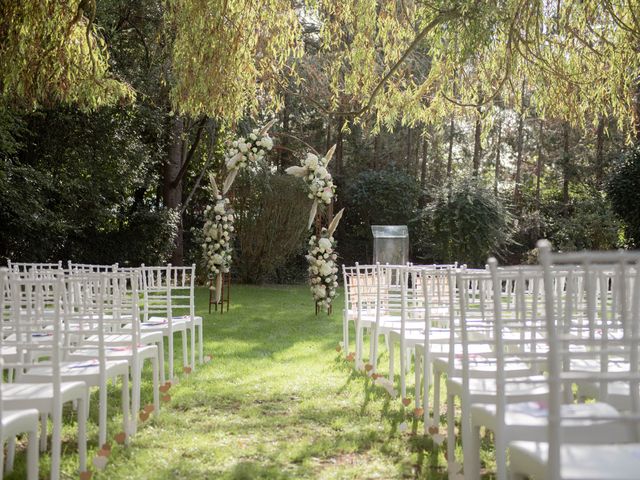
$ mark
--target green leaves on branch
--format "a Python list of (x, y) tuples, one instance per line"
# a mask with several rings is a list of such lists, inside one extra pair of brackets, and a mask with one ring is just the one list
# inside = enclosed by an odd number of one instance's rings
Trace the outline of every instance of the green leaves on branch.
[(276, 108), (282, 104), (277, 89), (282, 72), (301, 51), (298, 18), (289, 0), (262, 0), (258, 2), (243, 0), (206, 0), (199, 2), (188, 0), (170, 0), (167, 20), (175, 32), (173, 47), (173, 61), (171, 99), (176, 111), (196, 116), (203, 114), (232, 121), (238, 120), (249, 110), (255, 111), (260, 103)]
[(111, 76), (109, 70), (109, 59), (104, 42), (97, 32), (92, 20), (82, 15), (88, 13), (84, 7), (94, 5), (92, 1), (42, 0), (3, 1), (0, 7), (0, 102), (13, 108), (30, 110), (40, 106), (48, 107), (58, 104), (75, 104), (86, 110), (131, 99), (134, 93), (128, 85)]

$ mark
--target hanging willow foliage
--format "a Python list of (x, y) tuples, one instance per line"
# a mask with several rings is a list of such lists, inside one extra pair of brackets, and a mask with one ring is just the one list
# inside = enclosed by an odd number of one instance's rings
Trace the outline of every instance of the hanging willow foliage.
[(400, 121), (405, 124), (439, 124), (453, 113), (475, 115), (492, 110), (488, 107), (497, 97), (517, 108), (523, 105), (521, 83), (526, 79), (527, 95), (532, 94), (532, 106), (542, 115), (564, 119), (583, 127), (604, 114), (615, 118), (621, 127), (640, 136), (640, 0), (583, 1), (499, 0), (491, 2), (472, 0), (417, 2), (409, 0), (347, 0), (340, 2), (317, 0), (314, 10), (322, 26), (322, 51), (332, 60), (329, 83), (332, 111), (360, 122), (372, 116), (378, 127), (384, 125), (391, 129)]
[(92, 20), (95, 15), (95, 0), (20, 0), (0, 3), (0, 97), (3, 104), (13, 108), (30, 109), (40, 106), (50, 106), (60, 103), (72, 103), (87, 109), (132, 98), (133, 92), (129, 86), (109, 75), (108, 56), (104, 42), (97, 32)]
[(281, 101), (277, 93), (278, 78), (296, 56), (301, 54), (299, 22), (289, 0), (171, 0), (167, 18), (175, 32), (175, 40), (173, 46), (173, 60), (171, 98), (177, 112), (195, 115), (204, 114), (233, 121), (262, 103), (278, 108)]

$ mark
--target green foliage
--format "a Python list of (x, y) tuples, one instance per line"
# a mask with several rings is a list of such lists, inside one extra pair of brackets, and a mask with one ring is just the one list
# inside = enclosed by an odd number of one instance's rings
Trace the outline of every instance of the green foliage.
[(293, 66), (290, 58), (300, 53), (299, 21), (289, 0), (263, 0), (257, 4), (244, 0), (209, 0), (198, 2), (187, 0), (171, 0), (168, 5), (166, 22), (174, 29), (175, 37), (172, 48), (172, 76), (171, 99), (176, 111), (195, 116), (203, 114), (214, 117), (237, 121), (249, 108), (255, 111), (260, 98), (274, 106), (279, 104), (278, 88), (282, 69)]
[(0, 103), (27, 110), (42, 106), (49, 107), (58, 104), (75, 104), (87, 110), (133, 97), (133, 92), (128, 85), (114, 78), (109, 71), (109, 58), (106, 47), (93, 22), (95, 1), (23, 0), (0, 3)]
[(366, 170), (356, 175), (346, 184), (338, 188), (338, 192), (344, 192), (341, 197), (345, 208), (345, 214), (337, 231), (341, 232), (338, 249), (348, 263), (354, 260), (367, 261), (371, 260), (369, 253), (372, 245), (371, 225), (408, 225), (415, 216), (420, 192), (420, 188), (416, 178), (401, 170), (393, 168), (382, 170)]
[(429, 222), (429, 237), (425, 239), (431, 243), (435, 257), (439, 262), (458, 262), (476, 266), (483, 266), (490, 255), (500, 255), (513, 238), (513, 218), (505, 206), (503, 200), (481, 184), (476, 178), (464, 178), (445, 187), (438, 192), (433, 203), (427, 206), (422, 218), (422, 222)]
[(613, 210), (626, 224), (626, 235), (637, 247), (640, 243), (640, 145), (627, 152), (615, 163), (614, 168), (607, 185), (607, 193), (613, 206)]
[(178, 215), (176, 211), (165, 209), (155, 210), (143, 208), (129, 215), (121, 217), (117, 229), (105, 231), (93, 231), (85, 229), (72, 237), (68, 240), (67, 250), (69, 257), (84, 263), (107, 264), (118, 263), (123, 266), (137, 266), (143, 263), (147, 265), (157, 265), (167, 262), (170, 257), (174, 247), (174, 241), (178, 228)]
[(545, 211), (545, 226), (546, 236), (552, 243), (554, 248), (563, 251), (571, 251), (587, 249), (594, 250), (605, 250), (617, 247), (619, 242), (619, 233), (622, 226), (613, 213), (610, 202), (603, 196), (597, 192), (591, 192), (588, 196), (574, 199), (566, 212), (562, 212), (558, 207)]
[[(147, 193), (157, 181), (158, 147), (162, 142), (147, 125), (148, 119), (137, 110), (125, 109), (103, 109), (90, 114), (69, 110), (39, 112), (19, 119), (21, 126), (20, 141), (22, 145), (15, 154), (5, 150), (0, 165), (0, 257), (29, 261), (67, 259), (98, 262), (135, 262), (144, 257), (148, 263), (166, 258), (164, 245), (171, 242), (173, 233), (165, 227), (169, 214), (153, 204), (154, 198)], [(149, 243), (147, 252), (141, 242), (144, 237)]]
[(234, 186), (235, 199), (232, 203), (236, 214), (237, 251), (233, 267), (242, 283), (291, 280), (291, 274), (298, 280), (304, 275), (305, 265), (299, 265), (300, 272), (293, 272), (286, 267), (295, 264), (294, 256), (298, 255), (302, 258), (307, 236), (306, 228), (310, 205), (302, 182), (290, 176), (271, 173), (268, 167), (264, 166), (252, 172), (243, 172)]

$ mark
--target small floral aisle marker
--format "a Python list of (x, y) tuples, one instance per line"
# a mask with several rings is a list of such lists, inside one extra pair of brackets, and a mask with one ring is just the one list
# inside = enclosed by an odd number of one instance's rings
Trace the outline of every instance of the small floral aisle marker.
[[(324, 309), (329, 312), (338, 287), (337, 276), (337, 255), (335, 251), (336, 243), (333, 235), (344, 212), (343, 208), (333, 219), (327, 228), (323, 227), (310, 237), (306, 258), (309, 265), (308, 270), (311, 290), (316, 306)], [(308, 229), (311, 229), (320, 210), (331, 204), (335, 196), (336, 188), (327, 167), (337, 146), (333, 145), (323, 158), (309, 151), (301, 161), (301, 165), (289, 167), (285, 172), (303, 179), (309, 190), (308, 197), (313, 200), (308, 222)]]
[(228, 147), (225, 153), (225, 163), (228, 173), (223, 183), (222, 190), (219, 189), (214, 175), (210, 174), (209, 178), (215, 202), (213, 206), (207, 206), (205, 210), (205, 221), (201, 235), (201, 240), (206, 268), (212, 283), (210, 288), (216, 292), (215, 301), (220, 304), (222, 287), (222, 274), (229, 272), (232, 261), (232, 250), (235, 215), (227, 195), (239, 172), (247, 167), (249, 163), (254, 163), (264, 158), (273, 147), (273, 141), (267, 132), (275, 122), (275, 118), (260, 129), (256, 128), (249, 134), (248, 138), (240, 137), (228, 143)]

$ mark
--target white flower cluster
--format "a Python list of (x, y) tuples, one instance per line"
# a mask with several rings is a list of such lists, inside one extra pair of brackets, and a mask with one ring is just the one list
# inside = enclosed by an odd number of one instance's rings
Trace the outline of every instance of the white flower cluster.
[(207, 270), (214, 279), (220, 272), (227, 273), (229, 271), (232, 259), (232, 235), (234, 231), (234, 214), (228, 199), (218, 194), (216, 201), (215, 207), (207, 206), (205, 210), (205, 222), (202, 234), (202, 246), (206, 263)]
[(326, 157), (320, 157), (310, 152), (308, 152), (306, 158), (301, 161), (302, 166), (307, 170), (304, 179), (309, 189), (308, 195), (310, 199), (318, 200), (319, 203), (330, 204), (335, 193), (335, 186), (331, 175), (327, 169), (327, 162)]
[(323, 228), (320, 236), (312, 235), (309, 241), (308, 255), (306, 257), (309, 264), (308, 268), (311, 286), (311, 291), (315, 301), (328, 309), (336, 294), (336, 290), (338, 285), (337, 278), (338, 267), (337, 266), (337, 255), (334, 251), (335, 245), (334, 237), (328, 235), (327, 229)]
[(273, 147), (273, 141), (269, 134), (265, 133), (260, 136), (260, 129), (257, 128), (252, 131), (248, 138), (240, 137), (235, 140), (228, 142), (228, 148), (225, 154), (225, 162), (228, 169), (231, 170), (237, 169), (238, 170), (245, 168), (248, 162), (254, 162), (263, 158)]

